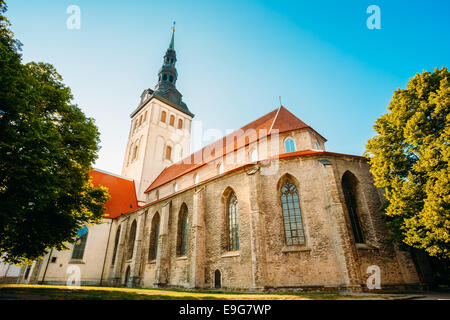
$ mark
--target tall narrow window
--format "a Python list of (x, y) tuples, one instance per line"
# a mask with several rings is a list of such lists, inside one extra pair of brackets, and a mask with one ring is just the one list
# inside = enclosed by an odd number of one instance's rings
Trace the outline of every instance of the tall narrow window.
[(80, 229), (77, 234), (78, 239), (76, 241), (73, 248), (72, 259), (75, 260), (82, 260), (84, 255), (87, 240), (88, 234), (88, 229), (86, 226), (82, 226), (84, 227)]
[(180, 210), (178, 221), (177, 243), (177, 255), (180, 256), (186, 256), (187, 254), (188, 238), (188, 232), (189, 228), (188, 223), (188, 212), (186, 204), (183, 204)]
[(165, 122), (164, 123), (166, 122), (166, 117), (167, 113), (164, 111), (162, 111), (161, 116), (161, 122)]
[(295, 144), (293, 139), (291, 138), (289, 138), (285, 140), (285, 152), (288, 153), (297, 151), (295, 149)]
[(357, 191), (356, 193), (358, 182), (355, 176), (348, 171), (343, 175), (342, 182), (342, 186), (346, 204), (347, 209), (349, 216), (355, 243), (364, 243), (363, 235), (359, 219), (359, 215), (357, 205), (357, 197), (356, 199)]
[(151, 226), (150, 242), (149, 251), (149, 260), (156, 260), (158, 252), (158, 239), (159, 237), (160, 219), (158, 211), (153, 218)]
[(198, 184), (199, 182), (199, 174), (197, 173), (195, 174), (194, 175), (194, 184)]
[(238, 213), (238, 201), (236, 196), (233, 192), (230, 196), (227, 203), (228, 228), (228, 251), (235, 251), (239, 250), (239, 236)]
[(175, 120), (174, 114), (173, 116), (172, 114), (170, 117), (170, 123), (169, 121), (170, 126), (174, 126)]
[(171, 146), (167, 146), (166, 148), (166, 152), (165, 159), (167, 160), (171, 160), (172, 148)]
[(286, 181), (281, 188), (281, 199), (284, 223), (285, 233), (286, 245), (290, 246), (293, 245), (300, 245), (305, 243), (305, 240), (303, 228), (298, 195), (296, 186), (290, 181)]
[(178, 121), (178, 129), (182, 129), (183, 127), (183, 121), (184, 120), (180, 119)]
[(112, 260), (112, 265), (114, 265), (116, 257), (118, 247), (120, 236), (121, 227), (119, 226), (117, 230), (114, 245), (113, 255)]
[(217, 168), (218, 168), (218, 174), (220, 174), (220, 175), (224, 173), (224, 167), (223, 163), (220, 163)]
[(136, 232), (137, 224), (136, 220), (134, 220), (131, 226), (128, 239), (127, 250), (127, 258), (128, 260), (132, 259), (133, 255), (135, 240), (136, 236)]

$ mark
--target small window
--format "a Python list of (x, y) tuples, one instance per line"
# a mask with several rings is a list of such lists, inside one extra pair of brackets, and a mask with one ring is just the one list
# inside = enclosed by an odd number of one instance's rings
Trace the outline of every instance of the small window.
[(156, 190), (155, 195), (156, 200), (159, 200), (159, 190)]
[(57, 259), (57, 257), (52, 257), (51, 259), (51, 263), (56, 263)]
[(178, 192), (178, 185), (176, 182), (173, 186), (173, 189), (175, 193)]
[(285, 152), (288, 153), (297, 151), (295, 149), (295, 144), (293, 139), (289, 138), (285, 140)]
[(167, 74), (164, 74), (163, 77), (163, 81), (167, 81)]
[(171, 146), (167, 146), (166, 149), (166, 154), (165, 156), (166, 160), (171, 160), (172, 147)]
[(167, 114), (165, 111), (162, 111), (161, 116), (161, 122), (165, 122), (164, 123), (166, 122), (166, 118)]
[(178, 121), (178, 129), (182, 129), (183, 127), (183, 121), (184, 120), (180, 119)]
[(149, 112), (145, 111), (144, 118), (144, 122), (147, 121), (147, 113)]
[(194, 184), (198, 184), (199, 182), (199, 176), (200, 175), (196, 174), (194, 176)]
[(169, 80), (172, 84), (173, 83), (173, 79), (174, 81), (173, 76), (169, 76)]
[(173, 116), (172, 114), (170, 117), (170, 123), (169, 121), (170, 126), (174, 126), (175, 120), (174, 114)]
[(218, 166), (218, 174), (223, 174), (224, 172), (224, 168), (223, 163), (220, 163)]

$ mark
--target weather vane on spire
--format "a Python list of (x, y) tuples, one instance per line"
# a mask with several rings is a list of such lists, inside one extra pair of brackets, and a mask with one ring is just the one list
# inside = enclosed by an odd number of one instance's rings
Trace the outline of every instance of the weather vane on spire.
[(173, 26), (172, 29), (174, 33), (175, 31), (175, 29), (176, 21), (173, 22)]

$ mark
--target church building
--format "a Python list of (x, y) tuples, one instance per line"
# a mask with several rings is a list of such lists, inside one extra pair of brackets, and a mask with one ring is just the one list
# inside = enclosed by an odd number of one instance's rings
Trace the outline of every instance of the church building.
[(327, 139), (282, 106), (194, 153), (190, 152), (192, 121), (194, 117), (176, 87), (177, 78), (175, 42), (173, 33), (155, 88), (143, 90), (138, 107), (131, 114), (131, 123), (121, 176), (94, 169), (91, 174), (94, 184), (107, 186), (112, 197), (106, 205), (106, 213), (102, 224), (84, 227), (79, 233), (79, 240), (66, 251), (51, 250), (44, 258), (21, 270), (16, 283), (64, 284), (78, 276), (81, 285), (143, 287), (216, 288), (251, 291), (290, 290), (339, 290), (360, 291), (369, 290), (368, 283), (378, 279), (382, 290), (417, 288), (422, 284), (410, 253), (398, 250), (390, 240), (380, 210), (384, 200), (383, 192), (374, 186), (367, 160), (360, 156), (328, 152), (325, 146)]

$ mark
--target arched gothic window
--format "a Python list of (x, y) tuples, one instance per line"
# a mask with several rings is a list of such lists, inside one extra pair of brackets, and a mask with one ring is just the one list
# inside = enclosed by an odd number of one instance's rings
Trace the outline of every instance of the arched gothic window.
[(114, 265), (116, 257), (118, 247), (120, 236), (121, 226), (119, 226), (117, 230), (115, 240), (113, 254), (112, 261), (112, 265)]
[(127, 248), (127, 260), (132, 259), (133, 255), (135, 241), (136, 235), (137, 224), (136, 220), (134, 220), (131, 226), (128, 239)]
[(289, 138), (285, 140), (285, 152), (288, 153), (297, 151), (295, 149), (295, 144), (293, 139), (291, 138)]
[(180, 210), (180, 212), (178, 217), (178, 221), (177, 244), (177, 255), (180, 256), (187, 256), (188, 236), (189, 227), (188, 220), (188, 210), (186, 204), (183, 204)]
[(78, 237), (74, 245), (72, 255), (72, 260), (82, 260), (84, 255), (87, 240), (88, 234), (88, 227), (84, 226), (78, 231), (77, 236)]
[(360, 223), (357, 202), (357, 189), (358, 181), (354, 175), (348, 171), (343, 175), (342, 182), (342, 186), (346, 204), (347, 209), (349, 216), (354, 237), (355, 243), (364, 243), (364, 239)]
[(228, 251), (235, 251), (239, 250), (239, 235), (238, 212), (238, 201), (236, 196), (234, 192), (229, 196), (227, 203), (228, 230)]
[(296, 186), (290, 181), (286, 181), (281, 188), (281, 199), (283, 215), (285, 234), (286, 246), (296, 245), (300, 245), (305, 243), (305, 238), (304, 234), (301, 214), (300, 209), (299, 198)]
[(156, 260), (158, 252), (158, 243), (160, 224), (160, 217), (158, 211), (153, 218), (152, 220), (151, 229), (150, 239), (149, 254), (149, 260)]

